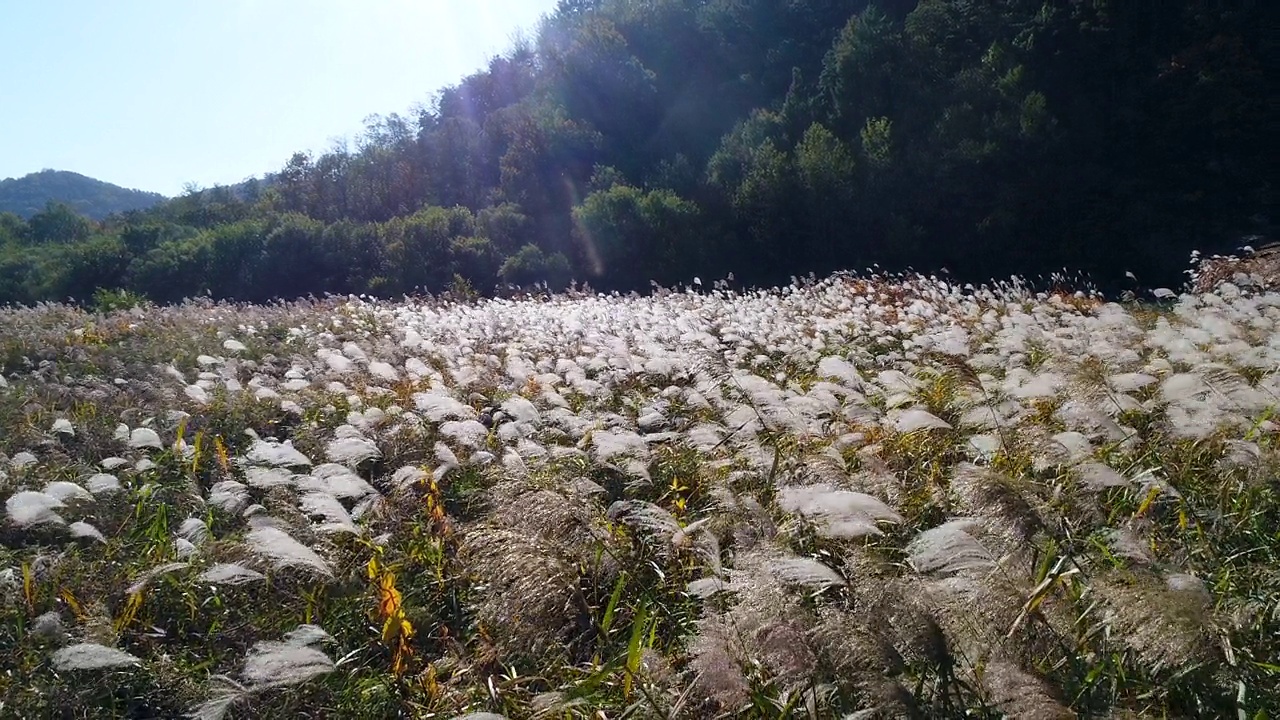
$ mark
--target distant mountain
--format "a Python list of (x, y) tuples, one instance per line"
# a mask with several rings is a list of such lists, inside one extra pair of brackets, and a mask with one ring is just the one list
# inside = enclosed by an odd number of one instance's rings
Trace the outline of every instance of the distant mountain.
[(26, 219), (44, 209), (49, 200), (65, 203), (78, 213), (99, 220), (112, 213), (149, 208), (166, 199), (158, 193), (129, 189), (69, 171), (43, 170), (23, 177), (0, 180), (0, 212), (13, 212)]

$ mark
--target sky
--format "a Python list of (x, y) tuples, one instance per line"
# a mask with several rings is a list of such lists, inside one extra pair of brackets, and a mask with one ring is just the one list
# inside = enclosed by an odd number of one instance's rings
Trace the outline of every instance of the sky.
[(432, 93), (484, 67), (490, 57), (508, 50), (518, 30), (533, 37), (540, 17), (554, 8), (554, 0), (0, 0), (0, 180), (46, 169), (69, 170), (127, 187), (178, 196), (189, 182), (201, 187), (232, 183), (279, 170), (295, 151), (324, 152), (337, 139), (359, 135), (369, 114), (406, 113), (416, 103), (429, 103)]

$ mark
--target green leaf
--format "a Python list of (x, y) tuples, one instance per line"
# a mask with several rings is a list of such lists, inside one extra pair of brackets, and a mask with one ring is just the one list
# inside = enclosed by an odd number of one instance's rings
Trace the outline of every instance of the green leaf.
[(626, 661), (626, 672), (624, 680), (624, 697), (630, 697), (634, 677), (640, 667), (642, 640), (645, 634), (649, 619), (649, 610), (646, 601), (642, 601), (636, 612), (628, 645)]
[(601, 631), (603, 636), (607, 636), (612, 626), (615, 616), (616, 609), (621, 597), (628, 578), (627, 573), (621, 572), (611, 595), (601, 622)]

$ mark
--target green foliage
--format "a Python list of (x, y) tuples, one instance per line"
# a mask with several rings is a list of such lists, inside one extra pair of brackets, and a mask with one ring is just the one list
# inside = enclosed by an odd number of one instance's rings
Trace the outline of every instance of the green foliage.
[(614, 185), (608, 189), (592, 193), (575, 209), (576, 235), (582, 253), (588, 260), (592, 278), (617, 278), (625, 285), (635, 287), (652, 280), (664, 285), (676, 281), (682, 269), (698, 267), (700, 250), (699, 216), (697, 206), (667, 190), (644, 191), (627, 185)]
[(853, 150), (824, 126), (814, 122), (805, 132), (795, 151), (796, 170), (805, 202), (805, 245), (812, 256), (811, 262), (821, 269), (834, 268), (841, 254), (849, 252), (846, 245), (852, 227), (859, 221), (854, 211), (857, 201), (858, 164)]
[[(370, 115), (362, 136), (317, 154), (295, 153), (276, 173), (230, 187), (192, 188), (178, 198), (82, 203), (79, 195), (116, 197), (84, 177), (48, 171), (0, 183), (0, 302), (91, 296), (97, 287), (124, 288), (166, 303), (196, 293), (246, 300), (338, 293), (439, 291), (459, 272), (483, 295), (497, 282), (584, 279), (603, 289), (644, 289), (650, 280), (733, 274), (744, 283), (771, 283), (839, 267), (944, 268), (966, 281), (1079, 269), (1110, 289), (1130, 270), (1152, 285), (1177, 286), (1189, 251), (1231, 252), (1244, 234), (1272, 234), (1273, 187), (1265, 152), (1276, 109), (1267, 103), (1260, 4), (1209, 11), (1193, 0), (1157, 7), (1152, 4), (829, 0), (780, 3), (763, 0), (584, 0), (560, 3), (539, 30), (409, 114)], [(606, 247), (603, 257), (584, 240), (598, 231)], [(19, 194), (21, 207), (4, 205), (6, 194)]]
[(73, 244), (87, 240), (93, 232), (93, 224), (86, 218), (78, 214), (64, 203), (50, 201), (43, 210), (28, 218), (26, 238), (31, 244)]
[(484, 208), (476, 216), (477, 230), (492, 243), (497, 252), (504, 254), (513, 253), (534, 239), (532, 223), (529, 217), (520, 211), (520, 207), (512, 202)]
[(864, 157), (871, 166), (877, 169), (884, 169), (889, 167), (892, 161), (893, 142), (892, 131), (892, 123), (887, 117), (868, 118), (860, 133), (861, 145)]
[(212, 244), (207, 235), (202, 234), (190, 241), (171, 241), (162, 243), (141, 256), (133, 258), (128, 267), (129, 282), (131, 287), (144, 289), (148, 296), (160, 302), (173, 302), (186, 298), (196, 296), (209, 281), (208, 262)]
[(545, 281), (555, 288), (562, 288), (569, 281), (571, 270), (569, 261), (563, 254), (557, 253), (547, 255), (537, 245), (527, 244), (516, 253), (505, 260), (499, 270), (499, 275), (503, 282), (519, 285), (528, 285), (540, 281)]
[(273, 297), (286, 298), (298, 297), (306, 294), (317, 278), (327, 278), (328, 271), (321, 248), (320, 240), (324, 227), (322, 223), (300, 214), (291, 213), (280, 217), (264, 238), (261, 257), (258, 263), (259, 272), (255, 279), (260, 287), (269, 288)]
[(466, 208), (458, 207), (450, 209), (431, 207), (406, 218), (394, 218), (382, 226), (383, 238), (391, 265), (398, 269), (400, 282), (407, 291), (416, 288), (441, 288), (451, 281), (454, 274), (449, 263), (454, 239), (472, 236), (474, 232), (474, 218)]

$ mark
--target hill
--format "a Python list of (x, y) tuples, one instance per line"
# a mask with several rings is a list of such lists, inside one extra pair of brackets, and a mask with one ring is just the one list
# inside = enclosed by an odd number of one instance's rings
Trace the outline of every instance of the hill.
[(21, 177), (0, 180), (0, 212), (12, 212), (26, 219), (39, 212), (51, 201), (65, 203), (77, 212), (98, 221), (110, 214), (151, 208), (166, 198), (157, 193), (125, 188), (73, 172), (47, 169)]
[(390, 297), (465, 285), (487, 294), (506, 284), (588, 282), (594, 289), (628, 291), (733, 275), (738, 286), (786, 284), (790, 277), (872, 267), (943, 274), (960, 284), (1016, 275), (1058, 284), (1062, 268), (1088, 275), (1109, 293), (1132, 288), (1129, 272), (1150, 288), (1178, 286), (1193, 249), (1208, 255), (1234, 251), (1246, 235), (1267, 235), (1275, 187), (1263, 152), (1278, 118), (1265, 87), (1265, 59), (1276, 55), (1259, 5), (1182, 0), (1171, 4), (1051, 3), (1029, 0), (979, 4), (961, 0), (563, 0), (529, 38), (407, 115), (374, 116), (356, 142), (318, 154), (296, 153), (263, 180), (190, 193), (85, 232), (62, 216), (37, 217), (25, 227), (0, 225), (0, 302), (92, 297), (98, 288), (124, 289), (164, 303), (199, 294), (254, 302), (332, 293)]

